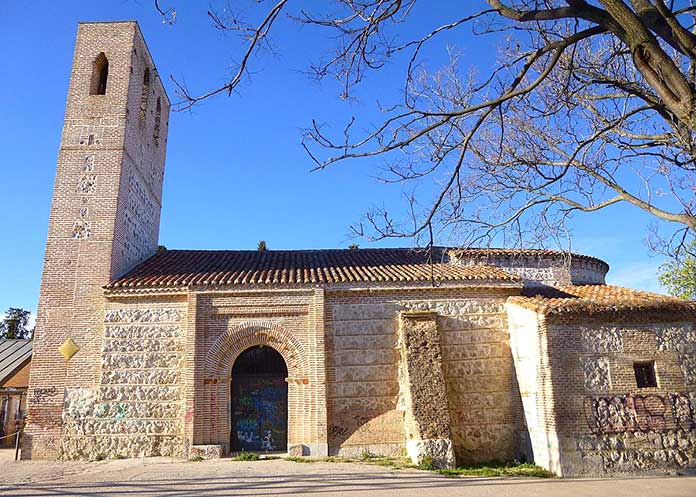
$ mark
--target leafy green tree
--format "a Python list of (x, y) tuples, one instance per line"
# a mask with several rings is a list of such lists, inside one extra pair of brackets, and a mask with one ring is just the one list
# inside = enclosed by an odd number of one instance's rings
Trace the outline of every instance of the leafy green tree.
[(31, 312), (20, 308), (10, 308), (6, 311), (5, 316), (0, 324), (0, 338), (9, 339), (29, 339), (33, 338), (33, 329), (28, 328), (29, 319)]
[[(674, 260), (664, 264), (660, 268), (659, 281), (668, 291), (671, 295), (682, 298), (692, 300), (696, 300), (696, 257), (692, 255), (688, 255), (680, 260)], [(696, 252), (696, 240), (691, 245), (690, 253)]]

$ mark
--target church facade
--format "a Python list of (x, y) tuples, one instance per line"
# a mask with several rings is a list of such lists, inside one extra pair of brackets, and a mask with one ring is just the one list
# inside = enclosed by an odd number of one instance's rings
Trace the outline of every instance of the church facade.
[(677, 471), (696, 467), (696, 303), (604, 284), (609, 265), (594, 257), (543, 250), (434, 248), (430, 250), (390, 249), (250, 251), (157, 250), (170, 103), (136, 22), (80, 23), (77, 38), (53, 196), (30, 379), (22, 458), (95, 459), (144, 456), (219, 457), (238, 451), (279, 452), (310, 456), (378, 454), (407, 455), (417, 464), (428, 460), (441, 467), (489, 461), (528, 460), (565, 476)]

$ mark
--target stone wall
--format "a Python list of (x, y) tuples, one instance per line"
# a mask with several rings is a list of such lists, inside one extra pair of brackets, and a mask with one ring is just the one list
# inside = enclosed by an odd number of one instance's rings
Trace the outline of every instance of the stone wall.
[[(564, 346), (565, 365), (579, 381), (573, 393), (559, 403), (559, 430), (562, 442), (561, 453), (564, 474), (643, 473), (647, 471), (673, 471), (688, 467), (696, 469), (696, 377), (693, 373), (696, 342), (692, 323), (634, 323), (588, 324), (571, 327), (564, 325), (554, 326), (554, 333), (567, 335), (571, 329), (575, 337), (573, 350)], [(658, 387), (650, 388), (637, 388), (633, 362), (654, 361)]]
[(326, 319), (328, 438), (329, 454), (358, 455), (364, 451), (390, 455), (400, 454), (404, 448), (405, 438), (403, 426), (404, 407), (399, 405), (399, 385), (397, 341), (398, 319), (398, 305), (379, 299), (367, 300), (362, 296), (328, 294)]
[[(60, 447), (63, 457), (96, 459), (116, 456), (163, 455), (216, 457), (228, 452), (231, 432), (230, 393), (232, 367), (238, 354), (255, 345), (271, 346), (282, 355), (288, 368), (288, 449), (292, 454), (317, 455), (332, 453), (359, 455), (366, 451), (394, 455), (404, 454), (407, 438), (404, 421), (407, 411), (417, 414), (430, 405), (411, 390), (412, 406), (407, 403), (403, 369), (410, 363), (399, 354), (399, 317), (401, 312), (432, 315), (429, 330), (440, 340), (439, 351), (432, 349), (445, 381), (437, 381), (442, 391), (443, 426), (452, 436), (435, 437), (427, 426), (412, 439), (448, 439), (461, 462), (513, 459), (520, 405), (515, 393), (503, 302), (514, 289), (435, 289), (425, 286), (420, 289), (325, 290), (316, 288), (221, 290), (196, 289), (178, 295), (109, 295), (102, 333), (94, 339), (101, 341), (99, 380), (93, 388), (77, 385), (66, 390), (63, 405), (63, 437)], [(445, 464), (451, 464), (451, 451)]]
[[(536, 462), (563, 476), (626, 474), (653, 472), (672, 472), (696, 467), (696, 388), (693, 359), (696, 355), (696, 344), (693, 323), (681, 322), (594, 322), (580, 317), (549, 322), (539, 316), (540, 353), (536, 358), (538, 371), (549, 368), (550, 382), (537, 381), (537, 389), (546, 395), (546, 418), (531, 416), (525, 411), (531, 431), (546, 432), (552, 441), (548, 450), (533, 444)], [(638, 388), (633, 363), (654, 361), (657, 386)], [(512, 327), (512, 332), (521, 342), (528, 338), (522, 328)]]
[(96, 388), (70, 387), (66, 389), (63, 402), (61, 453), (63, 458), (96, 460), (115, 457), (184, 456), (183, 424), (184, 420), (184, 403), (183, 364), (185, 355), (186, 309), (181, 306), (146, 306), (110, 307), (105, 312), (100, 382)]
[(425, 288), (420, 291), (329, 292), (327, 296), (326, 328), (329, 434), (329, 453), (357, 455), (365, 451), (386, 454), (403, 453), (405, 438), (404, 423), (405, 405), (399, 389), (398, 317), (400, 312), (414, 310), (436, 312), (440, 338), (453, 444), (458, 463), (514, 459), (517, 429), (516, 424), (521, 408), (513, 381), (512, 364), (504, 305), (505, 299), (510, 290), (446, 289)]
[(494, 266), (502, 269), (511, 274), (519, 276), (523, 279), (525, 286), (561, 286), (575, 284), (604, 284), (606, 274), (609, 268), (607, 264), (596, 258), (580, 255), (553, 251), (515, 250), (496, 250), (474, 249), (468, 250), (464, 249), (459, 251), (455, 250), (450, 251), (451, 262), (460, 265), (475, 265), (482, 264)]
[(442, 468), (453, 467), (455, 463), (451, 433), (451, 427), (440, 343), (440, 335), (437, 324), (437, 314), (429, 311), (409, 311), (401, 313), (399, 335), (400, 365), (400, 392), (405, 408), (405, 421), (406, 449), (413, 463), (420, 465), (426, 463)]

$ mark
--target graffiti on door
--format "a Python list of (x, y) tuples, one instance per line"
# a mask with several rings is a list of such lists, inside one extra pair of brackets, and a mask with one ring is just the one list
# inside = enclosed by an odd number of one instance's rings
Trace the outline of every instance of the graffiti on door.
[(232, 419), (233, 423), (232, 444), (233, 450), (240, 451), (285, 451), (287, 447), (287, 384), (284, 377), (254, 376), (233, 378), (232, 389), (233, 408)]

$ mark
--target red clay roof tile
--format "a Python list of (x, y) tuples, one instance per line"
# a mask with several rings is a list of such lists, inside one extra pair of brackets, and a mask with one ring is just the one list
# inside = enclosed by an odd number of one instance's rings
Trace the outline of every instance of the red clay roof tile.
[(633, 289), (609, 285), (597, 285), (527, 288), (523, 290), (523, 296), (508, 297), (508, 302), (550, 316), (560, 316), (581, 315), (586, 317), (610, 314), (616, 317), (626, 317), (630, 315), (673, 317), (696, 317), (696, 302)]
[(176, 287), (196, 285), (293, 284), (327, 284), (365, 282), (417, 282), (430, 281), (432, 276), (437, 281), (472, 281), (485, 280), (519, 282), (519, 278), (496, 268), (484, 265), (462, 266), (447, 264), (444, 249), (438, 248), (433, 251), (431, 264), (426, 251), (418, 249), (389, 248), (385, 249), (354, 249), (238, 251), (168, 250), (158, 253), (123, 276), (111, 281), (106, 289), (162, 287)]

